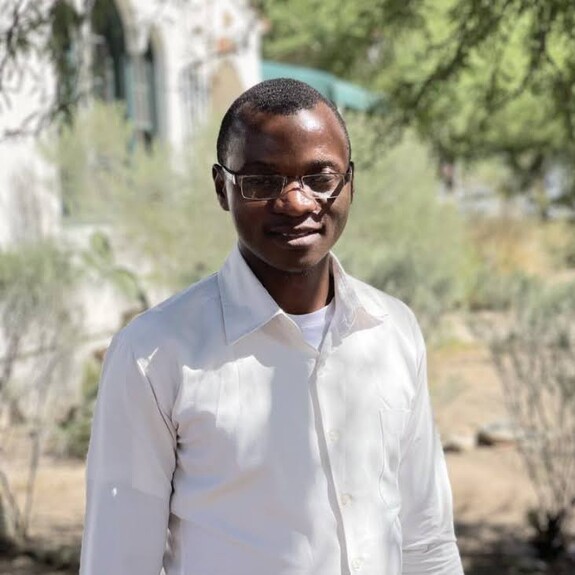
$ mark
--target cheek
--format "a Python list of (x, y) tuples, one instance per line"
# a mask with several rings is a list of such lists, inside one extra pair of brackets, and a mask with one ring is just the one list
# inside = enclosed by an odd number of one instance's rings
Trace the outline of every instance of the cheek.
[(250, 204), (244, 203), (240, 204), (236, 202), (231, 205), (231, 214), (237, 231), (243, 235), (252, 235), (257, 232), (261, 220), (263, 216), (262, 207), (255, 204)]
[(334, 234), (334, 241), (337, 241), (342, 234), (345, 228), (347, 221), (347, 214), (341, 214), (341, 215), (335, 223), (333, 234)]
[(346, 199), (342, 203), (336, 206), (334, 204), (334, 208), (332, 212), (332, 218), (333, 232), (338, 238), (343, 231), (346, 225), (348, 219), (349, 213), (350, 203), (350, 199), (346, 197), (347, 198), (341, 198), (342, 200)]

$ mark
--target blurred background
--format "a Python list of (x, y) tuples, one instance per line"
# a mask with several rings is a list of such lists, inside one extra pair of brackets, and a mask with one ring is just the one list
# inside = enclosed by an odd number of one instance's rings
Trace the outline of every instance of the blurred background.
[(307, 81), (336, 103), (349, 125), (356, 168), (356, 193), (347, 231), (335, 250), (348, 271), (409, 303), (419, 318), (427, 339), (432, 399), (453, 485), (456, 526), (467, 575), (575, 574), (575, 256), (575, 5), (569, 0), (356, 0), (345, 4), (333, 0), (0, 0), (0, 574), (27, 575), (77, 572), (84, 503), (84, 464), (102, 357), (113, 333), (138, 313), (218, 268), (235, 240), (232, 225), (216, 203), (210, 182), (218, 122), (226, 108), (243, 90), (263, 79), (286, 76)]

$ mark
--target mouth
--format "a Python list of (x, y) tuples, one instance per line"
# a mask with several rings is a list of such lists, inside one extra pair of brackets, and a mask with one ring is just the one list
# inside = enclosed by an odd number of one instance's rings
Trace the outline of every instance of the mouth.
[(277, 228), (272, 228), (269, 232), (270, 236), (275, 240), (293, 247), (306, 247), (314, 243), (319, 237), (321, 233), (321, 227), (305, 227), (297, 228), (279, 227)]

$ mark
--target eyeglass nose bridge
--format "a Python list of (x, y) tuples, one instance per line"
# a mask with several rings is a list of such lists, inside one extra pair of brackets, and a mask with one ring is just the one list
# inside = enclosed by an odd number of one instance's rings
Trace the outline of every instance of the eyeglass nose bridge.
[[(305, 183), (303, 179), (306, 176), (296, 176), (292, 177), (284, 176), (284, 180), (282, 188), (278, 196), (280, 198), (289, 192), (296, 189), (299, 191), (304, 193), (307, 197), (315, 202), (319, 201), (313, 190), (310, 186)], [(298, 184), (297, 188), (292, 188), (291, 185), (296, 183)]]

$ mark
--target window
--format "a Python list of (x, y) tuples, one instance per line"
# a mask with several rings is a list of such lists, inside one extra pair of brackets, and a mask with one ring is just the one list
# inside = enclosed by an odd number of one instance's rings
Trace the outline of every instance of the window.
[(191, 132), (199, 127), (207, 114), (209, 90), (205, 74), (202, 69), (195, 66), (190, 66), (184, 71), (182, 86), (183, 94), (187, 112), (187, 116)]
[(152, 139), (157, 132), (155, 71), (154, 59), (152, 50), (150, 45), (147, 51), (143, 56), (133, 57), (126, 61), (126, 81), (128, 114), (132, 121), (138, 134), (146, 143), (150, 143)]
[(126, 96), (125, 89), (125, 67), (126, 57), (124, 33), (122, 23), (117, 9), (113, 0), (97, 0), (92, 10), (91, 19), (91, 58), (92, 64), (91, 75), (93, 95), (105, 101), (125, 100)]
[(51, 22), (51, 37), (48, 47), (52, 61), (55, 67), (58, 81), (56, 98), (60, 109), (66, 118), (70, 117), (78, 95), (77, 85), (79, 64), (78, 60), (77, 45), (80, 23), (80, 17), (71, 5), (64, 0), (58, 0), (52, 7), (49, 14)]

